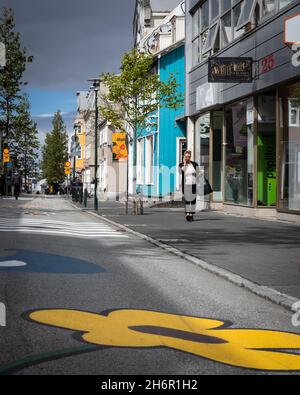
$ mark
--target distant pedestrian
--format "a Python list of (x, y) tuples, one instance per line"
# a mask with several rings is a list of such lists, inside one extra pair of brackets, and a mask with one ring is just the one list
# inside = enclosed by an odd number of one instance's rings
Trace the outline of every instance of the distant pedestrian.
[(196, 211), (197, 195), (197, 186), (199, 175), (199, 167), (198, 163), (191, 161), (191, 151), (186, 151), (184, 157), (184, 162), (179, 165), (180, 170), (182, 174), (182, 190), (185, 202), (186, 220), (190, 222), (194, 220), (194, 215)]
[(6, 185), (5, 178), (3, 174), (1, 174), (0, 177), (0, 190), (1, 198), (2, 200), (5, 195), (6, 187)]
[(22, 179), (21, 175), (17, 172), (16, 172), (13, 177), (13, 180), (12, 180), (14, 188), (14, 195), (16, 199), (17, 201), (21, 190), (22, 183)]

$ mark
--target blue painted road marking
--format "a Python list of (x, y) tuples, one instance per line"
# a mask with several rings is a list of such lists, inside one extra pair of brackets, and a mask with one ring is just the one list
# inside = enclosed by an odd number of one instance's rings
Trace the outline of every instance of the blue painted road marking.
[[(20, 272), (43, 273), (47, 273), (76, 274), (93, 274), (106, 272), (106, 270), (100, 266), (86, 261), (71, 257), (50, 254), (30, 251), (18, 250), (15, 255), (5, 257), (0, 259), (0, 272)], [(15, 262), (19, 262), (18, 266), (13, 264)], [(23, 267), (20, 265), (20, 261), (24, 263)], [(1, 262), (3, 262), (3, 267), (1, 267)], [(8, 265), (10, 261), (12, 265)]]

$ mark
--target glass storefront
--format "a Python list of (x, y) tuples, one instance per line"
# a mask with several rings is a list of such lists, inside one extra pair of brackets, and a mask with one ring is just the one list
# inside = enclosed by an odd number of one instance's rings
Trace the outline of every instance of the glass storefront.
[(276, 161), (276, 91), (258, 97), (258, 118), (257, 123), (258, 127), (257, 134), (257, 207), (269, 207), (276, 206), (277, 202), (277, 184)]
[(225, 202), (251, 206), (253, 205), (253, 183), (254, 175), (253, 122), (253, 98), (241, 101), (225, 108), (226, 141), (225, 170)]
[(300, 83), (293, 85), (284, 87), (279, 90), (280, 110), (280, 157), (281, 161), (280, 166), (281, 178), (279, 207), (282, 209), (289, 210), (300, 211)]
[(213, 146), (212, 151), (212, 179), (213, 199), (216, 202), (223, 201), (222, 186), (223, 171), (222, 160), (222, 151), (223, 143), (222, 145), (223, 137), (223, 111), (214, 111), (212, 114), (212, 144)]
[(201, 116), (197, 119), (196, 126), (196, 135), (198, 140), (196, 146), (196, 161), (198, 162), (199, 166), (203, 168), (205, 173), (205, 177), (209, 179), (210, 169), (210, 112)]
[(267, 208), (277, 208), (286, 211), (300, 212), (300, 83), (278, 88), (278, 97), (275, 89), (254, 98), (250, 97), (227, 106), (220, 110), (215, 110), (200, 116), (196, 121), (196, 160), (205, 171), (205, 175), (210, 181), (214, 191), (210, 198), (213, 202), (221, 202), (250, 207)]

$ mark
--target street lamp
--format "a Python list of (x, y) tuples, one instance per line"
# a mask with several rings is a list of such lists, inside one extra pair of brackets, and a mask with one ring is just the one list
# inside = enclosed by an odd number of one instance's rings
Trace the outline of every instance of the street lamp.
[(98, 199), (97, 195), (98, 181), (98, 132), (98, 114), (99, 116), (98, 107), (98, 94), (100, 87), (100, 78), (92, 78), (87, 81), (92, 82), (91, 90), (94, 91), (95, 97), (95, 152), (95, 159), (94, 163), (95, 173), (94, 197), (94, 210), (97, 211), (98, 209)]

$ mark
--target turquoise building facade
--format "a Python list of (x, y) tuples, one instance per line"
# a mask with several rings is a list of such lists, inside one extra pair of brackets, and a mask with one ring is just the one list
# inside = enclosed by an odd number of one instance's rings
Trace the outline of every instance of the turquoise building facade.
[[(182, 159), (182, 153), (186, 145), (186, 124), (184, 116), (184, 103), (176, 109), (165, 108), (161, 108), (151, 118), (147, 129), (139, 131), (137, 139), (137, 161), (138, 165), (137, 174), (137, 190), (144, 196), (151, 198), (163, 197), (175, 192), (180, 189), (178, 173), (178, 165)], [(178, 85), (178, 93), (184, 96), (185, 90), (185, 50), (183, 42), (182, 45), (176, 47), (160, 55), (157, 59), (157, 70), (161, 81), (166, 82), (172, 73), (175, 77)]]

